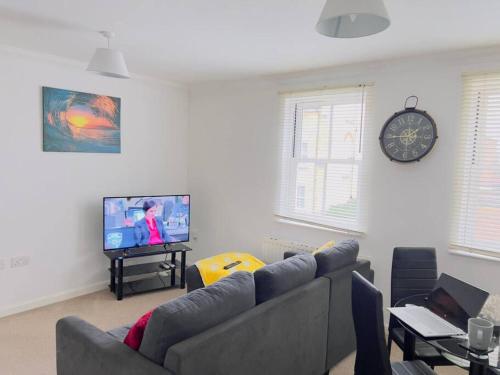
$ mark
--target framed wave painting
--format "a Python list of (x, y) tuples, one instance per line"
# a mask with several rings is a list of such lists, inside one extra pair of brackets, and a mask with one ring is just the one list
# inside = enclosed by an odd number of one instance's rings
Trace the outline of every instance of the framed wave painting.
[(114, 153), (120, 153), (121, 149), (120, 118), (121, 102), (120, 98), (48, 87), (42, 87), (43, 113), (43, 151), (52, 152)]

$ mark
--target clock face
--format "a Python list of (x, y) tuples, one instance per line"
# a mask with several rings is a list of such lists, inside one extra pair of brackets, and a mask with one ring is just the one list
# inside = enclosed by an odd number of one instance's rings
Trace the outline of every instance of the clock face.
[(400, 162), (409, 162), (418, 161), (430, 152), (437, 138), (437, 131), (435, 122), (426, 112), (414, 109), (407, 109), (398, 112), (388, 119), (383, 128), (379, 137), (381, 148), (389, 159)]

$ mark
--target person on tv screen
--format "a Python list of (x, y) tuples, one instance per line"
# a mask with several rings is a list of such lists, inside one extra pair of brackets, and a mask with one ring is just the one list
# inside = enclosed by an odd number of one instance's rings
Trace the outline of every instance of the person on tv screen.
[(162, 244), (176, 241), (173, 238), (167, 234), (162, 221), (161, 218), (156, 216), (157, 210), (157, 206), (154, 200), (146, 200), (143, 205), (143, 209), (146, 216), (142, 219), (137, 221), (134, 226), (136, 242), (138, 246), (142, 246)]

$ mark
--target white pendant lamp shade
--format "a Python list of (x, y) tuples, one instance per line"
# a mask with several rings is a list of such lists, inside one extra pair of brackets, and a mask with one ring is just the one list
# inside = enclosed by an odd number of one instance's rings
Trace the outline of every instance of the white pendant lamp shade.
[(120, 51), (114, 50), (107, 48), (97, 48), (86, 70), (96, 72), (102, 75), (111, 77), (120, 78), (130, 78), (129, 74), (123, 55)]
[(384, 4), (383, 0), (327, 0), (315, 29), (320, 33), (329, 37), (342, 38), (356, 38), (371, 35), (385, 30), (390, 24), (390, 19)]
[(99, 32), (108, 39), (108, 48), (97, 48), (87, 68), (88, 71), (92, 71), (104, 76), (119, 78), (130, 78), (130, 76), (123, 55), (120, 51), (109, 48), (109, 39), (114, 35), (109, 32)]

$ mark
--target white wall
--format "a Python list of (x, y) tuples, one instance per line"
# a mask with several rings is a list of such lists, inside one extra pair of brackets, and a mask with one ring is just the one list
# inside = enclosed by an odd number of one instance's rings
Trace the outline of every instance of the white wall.
[[(1, 202), (0, 231), (1, 235), (0, 264), (4, 266), (0, 271), (0, 316), (30, 307), (104, 287), (108, 279), (108, 262), (102, 251), (102, 196), (183, 193), (187, 191), (187, 150), (188, 94), (187, 88), (137, 77), (131, 80), (110, 79), (85, 72), (85, 66), (72, 62), (6, 48), (0, 51), (0, 192)], [(42, 151), (42, 121), (41, 86), (48, 86), (121, 97), (121, 132), (122, 149), (120, 154), (52, 153)], [(14, 256), (30, 256), (30, 265), (20, 268), (10, 268), (10, 258)]]
[[(332, 238), (339, 240), (347, 237), (335, 233), (278, 223), (273, 219), (273, 209), (276, 193), (279, 153), (279, 112), (278, 91), (327, 86), (340, 86), (369, 82), (375, 83), (375, 120), (365, 156), (371, 165), (368, 223), (366, 235), (360, 238), (361, 255), (371, 258), (375, 272), (376, 284), (383, 289), (386, 303), (389, 299), (392, 250), (395, 246), (433, 246), (437, 248), (439, 270), (450, 273), (492, 292), (500, 293), (499, 273), (500, 263), (450, 254), (447, 249), (449, 228), (455, 148), (459, 126), (461, 97), (461, 73), (500, 69), (500, 51), (488, 49), (430, 55), (413, 58), (350, 66), (285, 76), (270, 77), (247, 81), (208, 83), (193, 86), (191, 91), (189, 143), (190, 147), (189, 178), (193, 204), (193, 226), (199, 230), (195, 256), (200, 258), (220, 251), (234, 249), (250, 251), (259, 256), (264, 237), (269, 236), (320, 244)], [(392, 163), (383, 154), (378, 144), (378, 134), (386, 119), (403, 108), (405, 97), (416, 94), (420, 99), (419, 108), (427, 110), (437, 122), (439, 138), (433, 152), (420, 162), (407, 165)]]
[[(399, 245), (437, 246), (440, 270), (448, 272), (496, 293), (500, 293), (498, 278), (500, 263), (453, 255), (447, 252), (452, 173), (460, 110), (461, 73), (500, 69), (500, 51), (482, 50), (440, 54), (245, 81), (206, 83), (192, 86), (190, 98), (185, 88), (142, 78), (127, 80), (108, 79), (87, 73), (81, 64), (3, 47), (0, 51), (0, 101), (2, 109), (0, 127), (0, 195), (2, 199), (0, 265), (0, 316), (20, 310), (104, 287), (107, 282), (107, 259), (102, 253), (101, 197), (108, 195), (161, 194), (191, 191), (193, 231), (197, 238), (191, 260), (229, 249), (245, 250), (260, 254), (263, 239), (269, 236), (320, 244), (331, 238), (339, 240), (346, 237), (335, 233), (278, 223), (273, 219), (279, 157), (279, 128), (278, 91), (374, 82), (376, 98), (375, 122), (366, 155), (371, 164), (369, 221), (366, 236), (360, 238), (361, 254), (371, 258), (376, 274), (376, 281), (388, 298), (392, 247)], [(41, 86), (50, 86), (122, 97), (122, 154), (42, 153)], [(384, 121), (394, 112), (401, 109), (405, 98), (413, 94), (420, 96), (419, 107), (427, 110), (436, 120), (440, 137), (434, 151), (419, 164), (401, 165), (389, 162), (379, 149), (377, 135)], [(30, 265), (20, 268), (9, 268), (11, 256), (30, 256)]]

